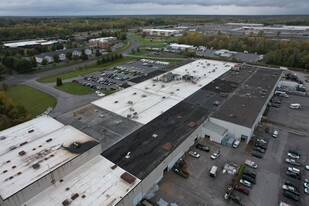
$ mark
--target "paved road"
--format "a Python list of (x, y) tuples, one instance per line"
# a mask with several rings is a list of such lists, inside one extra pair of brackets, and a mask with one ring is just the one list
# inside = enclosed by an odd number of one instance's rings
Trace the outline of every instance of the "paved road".
[[(56, 117), (62, 114), (70, 111), (80, 107), (100, 98), (96, 94), (82, 95), (74, 95), (63, 92), (54, 88), (54, 84), (43, 84), (36, 81), (39, 78), (47, 77), (65, 72), (73, 71), (81, 67), (87, 66), (96, 64), (97, 59), (88, 61), (76, 64), (69, 66), (63, 67), (59, 69), (51, 70), (44, 72), (33, 74), (18, 74), (14, 75), (6, 76), (5, 80), (1, 81), (0, 80), (0, 84), (4, 83), (9, 84), (21, 84), (29, 86), (47, 93), (57, 99), (57, 104), (53, 111), (49, 115)], [(125, 50), (121, 52), (124, 56), (134, 48), (135, 50), (139, 46), (138, 42), (128, 37), (128, 39), (131, 43), (130, 47)]]

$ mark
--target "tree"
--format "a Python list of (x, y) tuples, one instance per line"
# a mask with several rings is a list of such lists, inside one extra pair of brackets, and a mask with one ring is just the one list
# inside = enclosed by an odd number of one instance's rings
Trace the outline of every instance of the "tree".
[(60, 60), (59, 55), (58, 54), (54, 54), (53, 57), (54, 62), (59, 62)]
[(95, 56), (98, 57), (102, 55), (100, 51), (97, 49), (95, 53)]
[(66, 58), (70, 60), (72, 59), (72, 52), (67, 52), (66, 54)]
[(136, 53), (135, 49), (132, 49), (131, 52), (133, 55)]
[(37, 67), (37, 62), (35, 58), (36, 57), (31, 57), (30, 60), (31, 64), (33, 68)]
[(3, 81), (2, 87), (4, 91), (7, 91), (8, 89), (8, 85), (4, 82)]
[(0, 64), (0, 75), (2, 75), (8, 73), (8, 69), (2, 64)]
[(138, 46), (136, 50), (138, 54), (139, 52), (140, 54), (140, 48)]
[(8, 56), (4, 57), (3, 56), (2, 63), (2, 64), (8, 68), (13, 69), (14, 69), (16, 62), (15, 58)]
[(79, 55), (72, 55), (72, 60), (77, 61), (81, 58), (80, 57)]
[(48, 64), (48, 60), (44, 58), (41, 63), (43, 65), (47, 65)]
[(30, 61), (26, 59), (22, 59), (18, 60), (14, 69), (15, 70), (18, 72), (19, 72), (23, 73), (28, 72), (32, 70), (32, 65)]
[(146, 32), (143, 32), (142, 34), (142, 38), (145, 38), (146, 36)]
[(58, 77), (57, 76), (56, 82), (56, 86), (62, 86), (63, 84), (62, 79)]

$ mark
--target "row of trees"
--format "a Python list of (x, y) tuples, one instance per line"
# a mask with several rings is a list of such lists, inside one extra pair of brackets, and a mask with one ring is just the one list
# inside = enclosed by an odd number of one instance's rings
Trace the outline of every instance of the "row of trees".
[(123, 55), (121, 54), (113, 53), (115, 54), (104, 55), (101, 59), (97, 60), (97, 65), (103, 64), (115, 61), (116, 60), (123, 58)]
[(13, 103), (13, 101), (9, 98), (7, 96), (4, 91), (0, 91), (0, 131), (2, 130), (21, 123), (31, 119), (31, 116), (27, 114), (27, 110), (22, 106), (18, 104)]
[(16, 18), (12, 17), (8, 18), (1, 18), (0, 25), (0, 41), (5, 41), (17, 39), (28, 39), (52, 37), (59, 38), (65, 38), (72, 35), (76, 32), (82, 32), (97, 31), (109, 29), (126, 31), (126, 29), (149, 26), (164, 26), (169, 27), (169, 25), (182, 24), (193, 25), (209, 23), (216, 23), (223, 24), (229, 22), (256, 23), (261, 23), (267, 25), (277, 24), (298, 25), (309, 25), (309, 16), (137, 16), (119, 16), (117, 17), (71, 17), (53, 18), (39, 17), (33, 18), (29, 17), (21, 18)]
[(13, 71), (19, 72), (20, 73), (25, 73), (30, 71), (34, 69), (33, 68), (37, 66), (37, 63), (34, 57), (30, 58), (29, 60), (24, 58), (20, 58), (8, 56), (6, 56), (1, 59), (0, 70), (0, 75), (2, 70), (2, 74), (6, 73), (10, 73)]
[(186, 33), (181, 37), (177, 39), (177, 43), (188, 44), (198, 46), (205, 46), (209, 48), (212, 47), (216, 49), (226, 49), (234, 51), (242, 52), (246, 50), (252, 53), (264, 54), (265, 63), (285, 66), (302, 68), (309, 69), (308, 65), (309, 45), (309, 41), (298, 41), (292, 40), (288, 41), (272, 40), (265, 38), (262, 33), (256, 36), (232, 36), (219, 34), (215, 35), (205, 35), (200, 33), (194, 32)]

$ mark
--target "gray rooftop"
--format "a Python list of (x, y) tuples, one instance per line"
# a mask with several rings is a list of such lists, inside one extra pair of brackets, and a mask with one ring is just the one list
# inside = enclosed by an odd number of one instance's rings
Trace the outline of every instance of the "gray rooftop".
[(211, 116), (213, 117), (222, 120), (230, 122), (247, 127), (251, 128), (253, 125), (262, 108), (265, 104), (271, 92), (280, 78), (282, 71), (273, 69), (255, 68), (255, 70), (251, 70), (251, 74), (247, 80), (243, 82), (239, 88), (236, 91), (225, 103), (220, 109)]
[(223, 136), (227, 131), (228, 130), (218, 125), (211, 122), (207, 122), (204, 127), (209, 130), (221, 136)]

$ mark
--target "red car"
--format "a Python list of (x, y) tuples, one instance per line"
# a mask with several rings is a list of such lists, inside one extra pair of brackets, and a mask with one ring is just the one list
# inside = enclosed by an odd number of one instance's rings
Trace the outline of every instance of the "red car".
[(237, 184), (236, 184), (234, 188), (234, 189), (239, 191), (247, 195), (249, 195), (249, 193), (250, 193), (248, 189), (241, 185)]

